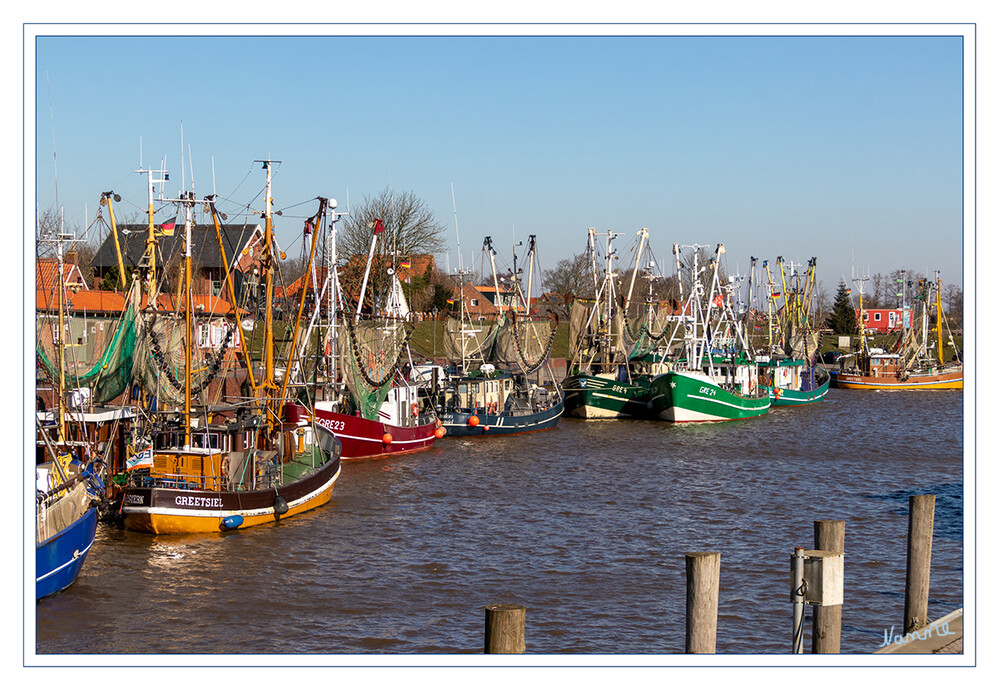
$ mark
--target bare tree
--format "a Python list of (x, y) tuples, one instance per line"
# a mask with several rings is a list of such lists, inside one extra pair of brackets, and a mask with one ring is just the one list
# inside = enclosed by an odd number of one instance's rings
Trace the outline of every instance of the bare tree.
[(947, 284), (943, 286), (942, 300), (946, 305), (947, 316), (952, 328), (961, 328), (963, 320), (963, 290), (955, 284)]
[(887, 287), (889, 280), (882, 273), (878, 273), (871, 277), (871, 293), (868, 306), (871, 308), (879, 308), (887, 305)]
[(586, 251), (569, 258), (560, 260), (553, 269), (543, 271), (544, 281), (546, 290), (562, 296), (572, 295), (582, 297), (592, 297), (595, 293), (594, 278)]
[(439, 253), (445, 250), (446, 244), (443, 238), (446, 227), (435, 218), (434, 214), (426, 205), (424, 201), (411, 192), (396, 193), (387, 188), (375, 197), (365, 196), (363, 202), (351, 212), (338, 227), (338, 252), (345, 256), (355, 254), (364, 255), (368, 253), (376, 219), (380, 220), (384, 229), (384, 235), (379, 243), (379, 255), (394, 254), (401, 256)]

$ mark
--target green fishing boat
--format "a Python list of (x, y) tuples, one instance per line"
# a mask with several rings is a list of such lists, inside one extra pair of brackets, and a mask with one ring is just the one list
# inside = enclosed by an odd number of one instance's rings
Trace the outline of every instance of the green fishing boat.
[(797, 406), (818, 402), (824, 398), (830, 386), (831, 376), (825, 369), (817, 365), (810, 366), (805, 359), (773, 358), (757, 363), (759, 372), (761, 390), (767, 390), (774, 407)]
[[(661, 342), (665, 342), (669, 311), (656, 309), (652, 294), (652, 282), (656, 277), (656, 262), (649, 249), (647, 228), (641, 228), (636, 235), (635, 258), (629, 285), (617, 288), (613, 260), (616, 255), (612, 245), (616, 233), (607, 233), (603, 282), (594, 281), (594, 298), (574, 300), (570, 311), (569, 330), (570, 354), (568, 376), (562, 383), (565, 399), (565, 414), (582, 419), (648, 418), (651, 372), (659, 373), (661, 359), (653, 355)], [(630, 322), (628, 315), (636, 280), (641, 273), (648, 281), (650, 294), (643, 307), (636, 301), (640, 314)], [(596, 232), (589, 228), (588, 250), (596, 277)]]
[(750, 356), (742, 325), (736, 318), (732, 308), (732, 283), (723, 286), (719, 278), (720, 256), (725, 252), (722, 244), (717, 245), (714, 257), (706, 268), (711, 274), (710, 284), (704, 285), (700, 276), (706, 269), (699, 266), (702, 246), (694, 245), (686, 270), (681, 270), (680, 245), (675, 244), (673, 252), (677, 257), (678, 279), (683, 290), (683, 275), (687, 276), (689, 293), (674, 338), (678, 338), (683, 352), (671, 370), (654, 378), (651, 383), (650, 407), (657, 418), (671, 422), (692, 422), (738, 420), (761, 416), (769, 411), (771, 403), (768, 391), (760, 388), (757, 362)]

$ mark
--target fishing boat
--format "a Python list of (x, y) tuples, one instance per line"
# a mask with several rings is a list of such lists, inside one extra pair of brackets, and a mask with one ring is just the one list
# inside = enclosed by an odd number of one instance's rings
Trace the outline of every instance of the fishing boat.
[[(75, 581), (82, 569), (87, 555), (94, 544), (98, 520), (98, 505), (103, 495), (104, 487), (93, 463), (84, 466), (69, 453), (61, 453), (56, 450), (54, 443), (46, 438), (50, 460), (36, 465), (36, 600), (66, 589)], [(46, 435), (45, 431), (40, 429), (41, 434)]]
[(545, 386), (539, 375), (546, 370), (549, 381), (555, 381), (549, 360), (557, 325), (552, 319), (531, 316), (531, 302), (536, 252), (536, 237), (531, 235), (528, 242), (528, 285), (526, 293), (521, 289), (515, 246), (509, 292), (513, 297), (513, 304), (505, 307), (500, 302), (501, 292), (491, 237), (485, 237), (483, 249), (489, 256), (499, 314), (498, 323), (489, 325), (471, 322), (465, 310), (464, 274), (459, 270), (461, 294), (458, 319), (449, 319), (445, 332), (445, 349), (450, 360), (448, 368), (432, 367), (423, 394), (436, 412), (448, 436), (491, 436), (529, 433), (554, 428), (563, 413), (563, 395), (558, 384)]
[[(708, 267), (711, 277), (709, 286), (703, 285), (699, 260), (702, 247), (694, 244), (688, 280), (689, 295), (671, 339), (682, 343), (682, 350), (671, 370), (653, 378), (651, 385), (650, 407), (659, 419), (672, 422), (691, 422), (739, 420), (761, 416), (769, 411), (771, 404), (769, 393), (758, 386), (758, 365), (750, 353), (742, 325), (736, 319), (731, 306), (731, 294), (724, 289), (719, 279), (720, 261), (725, 246), (718, 244), (713, 258)], [(673, 245), (679, 268), (681, 246)], [(677, 277), (683, 286), (682, 274)]]
[[(403, 376), (401, 369), (404, 358), (409, 357), (407, 319), (408, 310), (394, 265), (379, 263), (377, 270), (385, 270), (388, 276), (386, 294), (373, 297), (366, 309), (366, 295), (377, 245), (386, 225), (379, 219), (372, 223), (372, 239), (356, 304), (351, 305), (340, 284), (336, 251), (336, 222), (338, 218), (333, 199), (329, 224), (319, 217), (314, 225), (314, 238), (324, 237), (326, 242), (325, 270), (306, 280), (303, 290), (312, 289), (318, 297), (299, 354), (300, 367), (291, 373), (313, 405), (316, 423), (335, 434), (342, 447), (341, 458), (345, 460), (375, 458), (426, 450), (445, 433), (431, 408), (421, 408), (418, 387)], [(385, 301), (386, 309), (375, 309), (375, 302)], [(310, 353), (311, 343), (317, 343)]]
[[(53, 239), (56, 249), (58, 265), (58, 280), (54, 286), (58, 296), (58, 321), (53, 332), (52, 362), (48, 369), (54, 388), (55, 410), (36, 410), (38, 448), (35, 466), (36, 492), (36, 600), (65, 589), (75, 582), (94, 543), (98, 519), (98, 507), (104, 498), (104, 487), (99, 470), (106, 455), (97, 455), (84, 432), (77, 438), (68, 432), (67, 415), (67, 380), (76, 378), (67, 371), (66, 352), (65, 275), (63, 269), (63, 246), (76, 238), (58, 231)], [(39, 327), (39, 334), (49, 332), (49, 328)]]
[[(767, 276), (766, 291), (768, 338), (766, 345), (767, 355), (757, 355), (760, 388), (769, 392), (772, 406), (779, 407), (807, 405), (823, 400), (830, 386), (831, 376), (819, 361), (818, 334), (812, 323), (812, 303), (816, 282), (816, 258), (810, 258), (803, 274), (792, 265), (786, 272), (783, 257), (778, 256), (777, 261), (780, 284), (776, 283), (770, 271), (768, 261), (762, 263)], [(751, 258), (750, 289), (751, 294), (756, 258)]]
[[(649, 416), (650, 384), (654, 375), (661, 372), (662, 357), (654, 352), (664, 340), (667, 328), (664, 323), (669, 317), (668, 311), (653, 309), (651, 279), (649, 285), (650, 293), (638, 322), (633, 326), (628, 316), (636, 279), (647, 253), (649, 231), (643, 227), (637, 234), (635, 261), (628, 290), (619, 304), (615, 278), (613, 241), (618, 234), (607, 232), (603, 280), (598, 284), (594, 281), (595, 291), (593, 299), (575, 299), (570, 310), (569, 337), (570, 348), (569, 375), (561, 384), (565, 394), (565, 411), (567, 415), (584, 419), (644, 418)], [(590, 227), (588, 237), (588, 253), (596, 277), (596, 232)], [(656, 267), (653, 259), (647, 265), (651, 269)]]
[[(963, 388), (963, 364), (951, 333), (948, 337), (948, 343), (955, 351), (955, 360), (944, 362), (944, 331), (946, 324), (941, 305), (941, 283), (938, 271), (935, 282), (924, 280), (917, 300), (923, 305), (919, 327), (903, 329), (894, 345), (890, 349), (871, 347), (863, 328), (863, 290), (860, 291), (861, 344), (853, 365), (836, 372), (835, 383), (836, 388), (862, 390), (939, 390)], [(928, 304), (934, 300), (935, 295), (936, 324), (930, 329)], [(931, 329), (935, 336), (933, 340), (928, 339)]]
[(824, 399), (830, 386), (831, 376), (826, 369), (804, 359), (770, 357), (757, 361), (761, 389), (769, 391), (772, 407), (798, 406), (818, 402)]
[[(195, 309), (191, 297), (191, 226), (195, 200), (192, 192), (184, 192), (179, 199), (165, 201), (179, 204), (185, 212), (184, 297), (184, 382), (174, 382), (157, 341), (147, 362), (163, 368), (152, 395), (167, 385), (183, 390), (182, 409), (148, 409), (150, 421), (130, 449), (128, 484), (124, 488), (120, 509), (126, 529), (163, 534), (223, 532), (278, 521), (328, 503), (340, 471), (339, 444), (331, 432), (313, 423), (308, 409), (287, 400), (287, 376), (280, 384), (275, 376), (273, 310), (275, 257), (271, 205), (271, 160), (260, 161), (266, 173), (265, 231), (259, 268), (264, 277), (264, 363), (261, 381), (256, 380), (252, 366), (245, 369), (253, 397), (233, 405), (192, 405), (192, 391), (202, 385), (193, 382), (192, 334)], [(157, 286), (153, 260), (143, 264), (151, 309), (155, 310)], [(233, 315), (246, 363), (251, 362), (238, 313)], [(149, 206), (149, 251), (154, 255), (156, 241), (151, 198)], [(211, 212), (222, 251), (219, 216), (212, 197), (204, 200)], [(159, 315), (150, 310), (140, 327), (140, 340), (151, 332), (147, 325)], [(225, 277), (232, 304), (236, 304), (231, 272)], [(294, 343), (299, 324), (292, 330)], [(326, 200), (320, 199), (320, 215)], [(202, 376), (215, 374), (214, 367)]]

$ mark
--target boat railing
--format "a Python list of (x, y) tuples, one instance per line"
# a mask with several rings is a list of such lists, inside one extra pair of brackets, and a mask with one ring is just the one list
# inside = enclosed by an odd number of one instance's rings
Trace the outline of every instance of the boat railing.
[(166, 488), (182, 490), (222, 490), (223, 478), (194, 474), (164, 473), (155, 475), (133, 475), (136, 486), (143, 488)]

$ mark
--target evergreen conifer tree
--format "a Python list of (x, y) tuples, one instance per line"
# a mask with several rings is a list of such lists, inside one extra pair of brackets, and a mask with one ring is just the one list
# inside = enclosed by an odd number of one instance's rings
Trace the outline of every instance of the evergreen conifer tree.
[(858, 332), (856, 314), (845, 283), (841, 281), (837, 290), (831, 314), (827, 320), (827, 325), (834, 333), (844, 335), (853, 335)]

